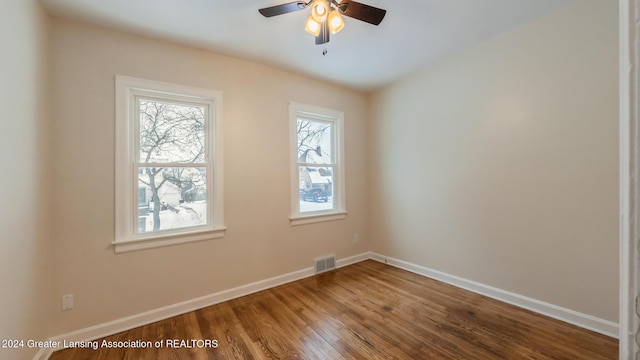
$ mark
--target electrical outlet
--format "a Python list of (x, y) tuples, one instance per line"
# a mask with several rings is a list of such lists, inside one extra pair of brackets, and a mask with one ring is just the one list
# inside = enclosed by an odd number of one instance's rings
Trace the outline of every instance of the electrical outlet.
[(359, 242), (359, 236), (357, 233), (353, 235), (353, 243), (356, 244)]
[(64, 311), (73, 309), (73, 294), (62, 295), (62, 310)]

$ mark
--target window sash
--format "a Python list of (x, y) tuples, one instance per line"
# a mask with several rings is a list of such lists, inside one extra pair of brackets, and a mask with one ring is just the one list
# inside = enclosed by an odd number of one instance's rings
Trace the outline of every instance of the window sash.
[[(131, 107), (130, 119), (133, 133), (134, 148), (132, 152), (133, 157), (131, 160), (135, 163), (143, 163), (140, 159), (140, 107), (139, 109), (140, 100), (144, 100), (156, 102), (161, 102), (173, 105), (182, 106), (205, 107), (204, 124), (204, 136), (205, 148), (204, 160), (207, 164), (212, 161), (210, 144), (215, 128), (215, 105), (213, 100), (207, 101), (203, 100), (199, 101), (189, 101), (178, 95), (167, 95), (166, 99), (162, 97), (152, 95), (146, 90), (136, 90), (133, 94), (132, 103), (136, 105)], [(190, 164), (187, 162), (167, 162), (162, 164)]]
[(134, 213), (139, 209), (139, 197), (135, 196), (131, 205), (134, 210), (131, 220), (132, 222), (133, 236), (140, 239), (151, 238), (168, 234), (175, 234), (197, 230), (199, 229), (204, 230), (211, 228), (214, 220), (213, 205), (213, 197), (211, 193), (213, 189), (212, 171), (213, 167), (210, 163), (198, 163), (194, 164), (174, 163), (141, 163), (132, 165), (134, 169), (133, 173), (132, 186), (135, 193), (139, 192), (139, 170), (142, 168), (154, 167), (171, 168), (204, 168), (206, 173), (205, 180), (206, 197), (205, 224), (201, 224), (170, 229), (165, 229), (161, 230), (140, 232), (138, 222), (140, 217)]
[[(326, 117), (319, 118), (319, 114), (315, 118), (311, 116), (298, 116), (297, 119), (298, 122), (303, 121), (307, 121), (315, 123), (322, 123), (330, 125), (329, 138), (329, 151), (329, 162), (307, 163), (306, 164), (318, 165), (331, 164), (335, 165), (336, 163), (336, 125), (335, 119), (331, 119)], [(299, 164), (304, 164), (306, 163), (299, 162)]]

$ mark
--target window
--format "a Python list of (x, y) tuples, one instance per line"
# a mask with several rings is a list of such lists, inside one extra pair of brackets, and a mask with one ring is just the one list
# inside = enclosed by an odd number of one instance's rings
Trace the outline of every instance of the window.
[(223, 221), (222, 172), (221, 93), (214, 91), (121, 76), (116, 76), (116, 237), (114, 242), (116, 253), (222, 237), (224, 233)]
[(344, 219), (346, 215), (344, 193), (343, 145), (342, 141), (343, 123), (343, 112), (295, 103), (290, 103), (291, 160), (292, 225), (297, 225), (315, 222)]

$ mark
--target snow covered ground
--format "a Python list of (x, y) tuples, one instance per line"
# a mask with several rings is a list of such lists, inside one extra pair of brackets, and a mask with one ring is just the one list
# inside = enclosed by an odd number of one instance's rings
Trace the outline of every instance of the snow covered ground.
[[(164, 230), (188, 227), (202, 225), (206, 224), (206, 201), (197, 201), (199, 202), (185, 203), (181, 204), (171, 209), (160, 211), (160, 230)], [(147, 231), (151, 231), (153, 228), (153, 214), (151, 213), (146, 216), (146, 227)]]
[(320, 202), (304, 201), (300, 200), (300, 212), (302, 213), (307, 212), (327, 210), (330, 210), (334, 208), (333, 202), (333, 198), (334, 197), (330, 196), (327, 202)]

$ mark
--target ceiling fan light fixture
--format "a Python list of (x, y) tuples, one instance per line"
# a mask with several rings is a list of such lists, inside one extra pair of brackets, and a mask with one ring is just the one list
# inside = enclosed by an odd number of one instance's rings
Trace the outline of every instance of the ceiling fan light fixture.
[(343, 19), (338, 10), (334, 9), (332, 9), (328, 16), (328, 23), (331, 34), (335, 34), (342, 30), (344, 28), (345, 24)]
[(386, 15), (386, 10), (361, 3), (355, 0), (299, 0), (259, 9), (259, 13), (265, 17), (269, 18), (275, 16), (299, 11), (311, 8), (311, 13), (305, 24), (305, 31), (314, 36), (316, 45), (320, 45), (328, 43), (331, 35), (339, 32), (345, 27), (344, 16), (362, 21), (374, 25), (379, 25)]
[(321, 23), (315, 20), (315, 19), (311, 14), (308, 19), (305, 26), (305, 31), (314, 36), (318, 36), (320, 34), (321, 28)]
[(324, 0), (315, 0), (312, 5), (312, 10), (311, 14), (315, 20), (315, 21), (319, 23), (323, 23), (327, 18), (330, 8), (329, 4)]

